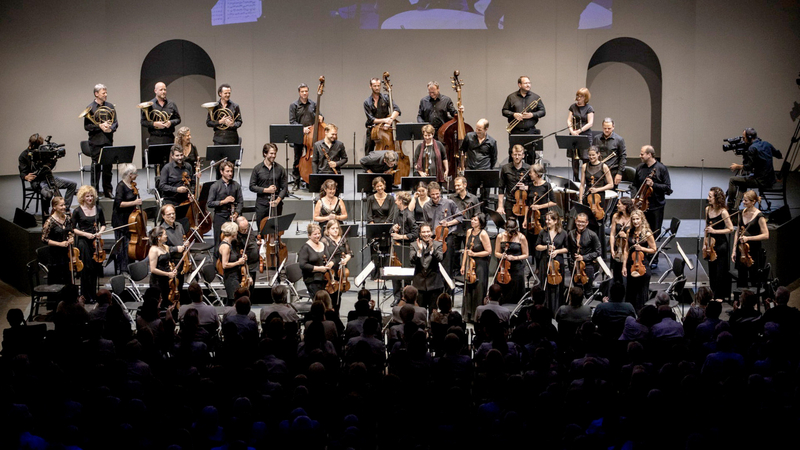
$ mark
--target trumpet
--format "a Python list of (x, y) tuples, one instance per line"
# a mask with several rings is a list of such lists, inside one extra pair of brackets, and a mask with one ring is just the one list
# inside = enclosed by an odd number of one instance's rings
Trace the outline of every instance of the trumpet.
[(91, 106), (88, 106), (79, 116), (79, 118), (87, 118), (94, 124), (99, 127), (101, 123), (113, 123), (115, 119), (115, 110), (104, 106), (99, 106), (93, 114), (91, 112)]
[[(538, 104), (541, 100), (541, 97), (536, 100), (528, 105), (521, 113), (523, 114), (532, 111)], [(506, 128), (506, 131), (510, 133), (518, 124), (522, 122), (522, 120), (515, 119), (511, 122), (510, 122)]]
[(147, 101), (149, 102), (144, 102), (137, 105), (138, 108), (141, 109), (144, 114), (146, 119), (151, 122), (168, 122), (171, 118), (171, 114), (164, 111), (156, 110), (152, 109), (153, 102)]
[[(236, 114), (234, 117), (234, 112), (228, 108), (220, 108), (215, 110), (220, 104), (217, 102), (206, 102), (200, 106), (207, 109), (212, 120), (218, 122), (224, 118), (230, 118), (235, 122), (240, 116), (240, 114)], [(216, 127), (221, 130), (229, 129), (229, 126), (224, 124), (220, 124)]]

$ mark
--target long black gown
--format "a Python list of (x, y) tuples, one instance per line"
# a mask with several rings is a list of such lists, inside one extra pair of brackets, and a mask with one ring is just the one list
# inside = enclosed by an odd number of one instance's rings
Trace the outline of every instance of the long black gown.
[[(471, 321), (475, 316), (476, 309), (482, 303), (487, 287), (489, 272), (491, 254), (484, 257), (475, 257), (475, 269), (477, 281), (473, 284), (470, 284), (465, 287), (462, 309), (462, 314), (465, 320)], [(491, 251), (491, 249), (485, 249), (479, 235), (467, 237), (465, 249), (469, 249), (471, 245), (474, 252), (481, 252), (487, 250)], [(482, 230), (481, 233), (486, 232)]]
[[(731, 290), (729, 240), (727, 234), (713, 234), (709, 237), (713, 237), (715, 241), (714, 247), (717, 257), (715, 261), (708, 261), (710, 287), (714, 293), (716, 298), (726, 299), (730, 297)], [(726, 228), (725, 222), (722, 220), (721, 215), (714, 217), (707, 217), (706, 222), (706, 227), (716, 222), (712, 227), (717, 230)]]
[[(102, 263), (95, 262), (93, 258), (94, 250), (94, 240), (86, 238), (82, 236), (77, 236), (77, 243), (81, 256), (84, 267), (81, 273), (81, 294), (88, 300), (96, 300), (98, 278), (102, 275)], [(74, 229), (80, 230), (89, 233), (94, 233), (106, 224), (103, 209), (97, 204), (95, 214), (88, 217), (80, 206), (73, 211), (72, 220)]]

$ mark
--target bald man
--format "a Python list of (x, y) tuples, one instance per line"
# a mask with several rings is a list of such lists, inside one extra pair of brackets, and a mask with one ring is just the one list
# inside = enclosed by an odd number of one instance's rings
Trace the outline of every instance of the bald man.
[[(174, 137), (175, 127), (181, 123), (181, 118), (177, 107), (175, 103), (168, 100), (166, 96), (167, 92), (166, 84), (162, 82), (158, 82), (155, 86), (155, 98), (151, 99), (152, 105), (149, 115), (145, 110), (142, 111), (141, 122), (141, 126), (147, 128), (149, 135), (149, 144), (169, 144), (174, 142)], [(165, 117), (156, 117), (153, 111), (161, 111)]]

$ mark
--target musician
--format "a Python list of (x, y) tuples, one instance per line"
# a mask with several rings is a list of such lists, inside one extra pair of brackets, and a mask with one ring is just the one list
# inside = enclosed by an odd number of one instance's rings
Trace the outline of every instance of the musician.
[[(762, 241), (770, 239), (765, 216), (754, 206), (762, 200), (754, 191), (750, 190), (743, 195), (744, 210), (738, 228), (735, 233), (733, 242), (736, 246), (736, 250), (732, 253), (731, 257), (738, 271), (737, 287), (755, 286), (759, 279), (758, 271), (764, 267), (766, 253), (762, 248)], [(749, 244), (749, 254), (754, 263), (749, 267), (741, 261), (742, 251), (741, 244)]]
[(207, 203), (207, 207), (215, 210), (213, 226), (214, 230), (214, 241), (215, 247), (219, 245), (220, 237), (220, 228), (222, 224), (229, 221), (233, 221), (241, 214), (243, 207), (243, 199), (242, 190), (240, 184), (233, 179), (234, 165), (232, 161), (225, 161), (218, 165), (221, 178), (213, 183), (210, 189)]
[(141, 117), (141, 126), (147, 128), (149, 135), (149, 144), (166, 144), (175, 142), (175, 127), (182, 122), (177, 106), (174, 102), (168, 100), (166, 96), (167, 90), (165, 83), (159, 81), (155, 86), (155, 97), (150, 102), (152, 111), (162, 111), (169, 119), (165, 121), (150, 121), (146, 110), (142, 110)]
[(452, 250), (448, 252), (453, 259), (450, 263), (450, 267), (458, 267), (460, 263), (461, 255), (459, 251), (465, 244), (466, 229), (470, 224), (471, 218), (480, 213), (480, 208), (476, 206), (480, 204), (478, 197), (467, 191), (467, 181), (465, 177), (460, 176), (455, 178), (454, 185), (455, 193), (449, 197), (455, 204), (459, 211), (461, 211), (462, 221), (457, 228), (454, 236)]
[(392, 103), (390, 110), (389, 99), (388, 94), (381, 94), (381, 80), (378, 78), (370, 78), (371, 95), (365, 100), (363, 105), (366, 118), (366, 127), (365, 154), (367, 156), (375, 149), (375, 143), (371, 137), (371, 131), (374, 126), (380, 126), (387, 130), (390, 129), (393, 123), (402, 113), (396, 103)]
[(255, 166), (251, 175), (249, 186), (249, 190), (257, 194), (256, 205), (257, 223), (261, 223), (262, 219), (268, 215), (270, 208), (277, 208), (277, 214), (281, 216), (283, 207), (282, 201), (288, 194), (287, 176), (286, 171), (281, 165), (275, 162), (277, 151), (277, 146), (272, 143), (266, 143), (261, 151), (265, 161)]
[(467, 230), (465, 238), (466, 244), (462, 257), (460, 273), (465, 276), (469, 257), (475, 261), (476, 282), (472, 284), (465, 283), (464, 295), (462, 309), (462, 314), (466, 321), (472, 321), (476, 314), (477, 307), (482, 304), (482, 300), (488, 284), (490, 257), (491, 259), (491, 243), (486, 228), (486, 216), (482, 213), (477, 213), (471, 217), (470, 222), (471, 228)]
[(545, 294), (548, 308), (552, 311), (556, 311), (561, 304), (565, 287), (566, 273), (566, 266), (564, 258), (568, 253), (567, 242), (567, 233), (563, 230), (561, 217), (556, 210), (550, 210), (545, 215), (545, 227), (542, 232), (538, 234), (535, 247), (536, 251), (541, 252), (541, 259), (539, 265), (539, 278), (543, 284), (545, 284), (551, 261), (557, 261), (559, 265), (559, 272), (562, 277), (561, 283), (555, 285), (546, 283)]
[[(605, 211), (605, 192), (614, 188), (614, 185), (610, 169), (606, 164), (600, 161), (600, 153), (597, 147), (591, 146), (588, 151), (588, 162), (584, 163), (581, 168), (581, 173), (579, 193), (579, 197), (584, 205), (589, 206), (589, 195), (600, 194), (600, 209)], [(606, 255), (605, 240), (604, 222), (603, 218), (599, 219), (595, 217), (597, 220), (590, 223), (590, 227), (600, 238), (602, 255)]]
[(414, 277), (411, 285), (418, 290), (418, 304), (430, 310), (436, 307), (435, 301), (445, 286), (439, 268), (439, 263), (443, 261), (442, 243), (434, 240), (430, 224), (425, 223), (419, 227), (419, 238), (411, 244), (410, 261), (414, 268)]
[[(409, 248), (409, 244), (417, 239), (419, 235), (419, 231), (414, 212), (409, 209), (412, 199), (411, 195), (406, 192), (399, 192), (395, 197), (395, 208), (394, 213), (391, 218), (391, 222), (394, 224), (391, 235), (394, 246), (394, 251), (401, 264), (405, 264), (406, 260), (405, 256)], [(394, 304), (398, 303), (402, 294), (402, 288), (409, 283), (405, 280), (393, 280)]]
[[(192, 168), (189, 164), (185, 162), (185, 156), (182, 148), (173, 145), (170, 153), (171, 161), (164, 166), (161, 171), (159, 188), (161, 191), (164, 203), (175, 205), (179, 205), (188, 201), (190, 193), (194, 191), (195, 187), (195, 179)], [(189, 179), (189, 186), (186, 186), (184, 179)]]
[[(653, 193), (649, 198), (649, 206), (645, 214), (649, 227), (653, 232), (656, 240), (660, 236), (663, 220), (665, 201), (665, 196), (672, 193), (670, 178), (667, 167), (655, 159), (655, 151), (653, 147), (649, 145), (644, 145), (640, 151), (640, 158), (643, 162), (637, 167), (634, 180), (632, 184), (632, 188), (637, 191), (645, 184), (653, 188)], [(658, 264), (658, 256), (657, 254), (651, 265), (651, 269), (656, 269)]]
[(325, 138), (313, 144), (312, 169), (312, 173), (326, 174), (341, 173), (341, 167), (345, 165), (348, 161), (346, 150), (343, 142), (337, 140), (338, 134), (338, 127), (334, 124), (330, 123), (325, 126)]
[(398, 159), (398, 156), (396, 152), (392, 150), (383, 150), (381, 151), (375, 151), (364, 156), (360, 161), (361, 166), (365, 169), (367, 173), (388, 173), (396, 168)]
[(632, 200), (626, 197), (621, 199), (617, 204), (617, 211), (612, 217), (610, 228), (611, 232), (609, 245), (611, 249), (611, 267), (613, 275), (613, 279), (615, 283), (623, 284), (622, 268), (624, 260), (622, 258), (627, 241), (630, 228), (630, 216), (634, 208)]
[(610, 169), (613, 179), (615, 188), (622, 181), (622, 177), (627, 163), (627, 152), (624, 138), (614, 132), (614, 122), (612, 118), (606, 117), (602, 123), (602, 133), (594, 137), (592, 145), (597, 147), (600, 152), (600, 161), (609, 156), (612, 152), (616, 154), (605, 162)]
[[(531, 82), (529, 77), (525, 76), (518, 77), (518, 85), (519, 89), (508, 95), (502, 108), (502, 115), (507, 118), (509, 123), (515, 120), (522, 121), (511, 130), (509, 134), (540, 134), (540, 130), (536, 128), (537, 123), (540, 118), (544, 117), (546, 113), (544, 104), (540, 96), (531, 91)], [(531, 104), (538, 101), (538, 103), (532, 110), (526, 111)], [(509, 158), (511, 158), (511, 148), (509, 151)], [(532, 156), (527, 159), (532, 160)]]
[(72, 224), (67, 215), (67, 207), (64, 197), (56, 196), (51, 199), (52, 213), (43, 225), (42, 232), (42, 242), (50, 247), (48, 265), (48, 282), (51, 284), (63, 284), (67, 285), (72, 284), (69, 269), (69, 246), (74, 244), (74, 239), (70, 234), (72, 228)]
[[(657, 251), (654, 237), (645, 218), (645, 214), (638, 210), (634, 210), (631, 214), (631, 228), (628, 234), (628, 243), (622, 258), (625, 263), (622, 268), (622, 275), (627, 278), (626, 301), (632, 304), (637, 311), (641, 309), (649, 297), (649, 287), (652, 270), (647, 267), (647, 259)], [(645, 273), (639, 273), (632, 270), (635, 254), (640, 251), (644, 254), (642, 259)]]
[(424, 222), (424, 207), (430, 200), (428, 193), (428, 185), (424, 182), (420, 182), (417, 186), (411, 199), (411, 203), (409, 205), (409, 209), (414, 215), (415, 222), (419, 225)]
[(331, 220), (335, 220), (340, 223), (348, 219), (348, 215), (344, 201), (336, 195), (338, 185), (333, 179), (329, 179), (322, 183), (320, 193), (320, 197), (314, 208), (314, 221), (319, 222), (321, 227)]
[(585, 261), (585, 272), (588, 278), (588, 282), (584, 285), (572, 282), (573, 285), (582, 287), (587, 295), (590, 293), (595, 272), (595, 260), (600, 254), (601, 245), (597, 234), (588, 228), (589, 219), (585, 213), (580, 213), (576, 216), (575, 223), (575, 229), (568, 232), (567, 245), (572, 277), (575, 273), (574, 268), (577, 261)]
[[(315, 115), (317, 106), (315, 101), (309, 99), (309, 86), (302, 82), (298, 87), (299, 99), (289, 105), (289, 123), (303, 125), (303, 131), (305, 135), (313, 134), (313, 127), (315, 120)], [(304, 143), (293, 144), (294, 152), (294, 157), (292, 165), (292, 173), (296, 186), (299, 186), (300, 181), (300, 175), (298, 166), (304, 150)]]
[[(325, 254), (328, 260), (333, 262), (334, 279), (341, 282), (339, 274), (339, 268), (347, 266), (348, 262), (352, 259), (353, 253), (349, 245), (347, 238), (343, 236), (343, 231), (339, 222), (335, 220), (329, 220), (325, 227), (324, 235), (321, 240), (325, 247)], [(341, 304), (341, 299), (338, 291), (330, 294), (334, 309), (338, 315)]]
[(327, 271), (334, 267), (334, 262), (330, 260), (325, 261), (325, 245), (320, 241), (322, 235), (320, 226), (315, 223), (309, 223), (307, 227), (308, 240), (302, 246), (298, 253), (298, 262), (303, 273), (303, 279), (308, 291), (310, 299), (315, 297), (317, 291), (324, 290), (326, 283), (324, 276)]
[(37, 132), (29, 138), (29, 146), (19, 156), (19, 170), (20, 176), (24, 181), (28, 181), (33, 189), (41, 195), (42, 199), (43, 211), (43, 215), (46, 214), (46, 206), (57, 193), (58, 190), (65, 189), (64, 199), (67, 203), (67, 207), (70, 206), (77, 189), (77, 183), (52, 175), (52, 167), (44, 168), (35, 166), (32, 154), (44, 143), (44, 139)]
[(442, 125), (453, 119), (458, 113), (451, 99), (447, 96), (440, 93), (439, 83), (435, 81), (430, 81), (427, 85), (428, 95), (420, 100), (417, 121), (419, 123), (427, 123), (434, 127), (434, 135), (438, 135), (438, 132)]
[(557, 205), (555, 201), (555, 196), (551, 184), (544, 179), (545, 170), (542, 164), (537, 163), (532, 165), (529, 172), (530, 182), (528, 191), (529, 215), (523, 219), (523, 229), (527, 230), (530, 225), (529, 241), (536, 242), (537, 235), (533, 233), (533, 224), (529, 224), (529, 218), (534, 218), (534, 211), (540, 211), (540, 225), (544, 227), (545, 223), (544, 212)]
[[(170, 292), (169, 284), (172, 279), (176, 278), (181, 269), (176, 265), (170, 269), (171, 258), (167, 241), (168, 237), (166, 231), (163, 227), (155, 226), (149, 233), (148, 241), (152, 243), (148, 253), (150, 275), (149, 286), (159, 288), (162, 296), (162, 301), (166, 301)], [(178, 285), (178, 291), (180, 292), (182, 285)]]
[(234, 247), (237, 252), (244, 248), (247, 256), (248, 264), (248, 269), (251, 279), (255, 280), (259, 264), (259, 249), (256, 237), (248, 220), (243, 215), (239, 215), (235, 220), (238, 227), (238, 231)]
[(453, 200), (442, 197), (440, 184), (431, 181), (428, 186), (429, 194), (431, 201), (424, 206), (423, 211), (423, 220), (434, 230), (440, 226), (449, 229), (445, 242), (448, 248), (444, 255), (442, 262), (445, 270), (448, 274), (452, 273), (452, 254), (456, 252), (453, 249), (455, 245), (456, 233), (463, 219), (461, 211)]
[[(705, 234), (714, 239), (713, 247), (717, 258), (713, 261), (707, 258), (709, 271), (709, 280), (710, 288), (714, 292), (715, 298), (724, 299), (730, 298), (731, 289), (728, 235), (735, 230), (729, 214), (726, 208), (725, 194), (721, 188), (715, 186), (710, 189), (707, 199), (708, 203), (705, 209), (706, 226)], [(704, 238), (703, 245), (704, 256), (709, 244)]]
[(741, 133), (746, 145), (746, 150), (743, 154), (743, 164), (731, 164), (730, 168), (732, 172), (744, 171), (743, 176), (734, 176), (730, 178), (728, 192), (728, 209), (732, 214), (740, 207), (736, 197), (740, 189), (753, 188), (770, 189), (775, 182), (775, 173), (773, 163), (773, 156), (780, 156), (780, 154), (770, 143), (759, 138), (755, 129), (747, 128)]
[(98, 278), (102, 275), (102, 261), (98, 262), (94, 261), (95, 245), (96, 240), (101, 238), (102, 234), (105, 230), (105, 218), (103, 210), (97, 203), (97, 192), (93, 186), (83, 185), (77, 192), (79, 206), (74, 209), (72, 216), (72, 227), (77, 238), (77, 242), (84, 268), (81, 272), (81, 295), (90, 303), (94, 302), (96, 298)]
[[(184, 249), (184, 236), (189, 237), (186, 233), (184, 227), (180, 222), (176, 220), (176, 211), (174, 206), (170, 204), (165, 204), (160, 211), (163, 222), (161, 225), (164, 229), (167, 235), (167, 239), (166, 244), (170, 253), (170, 261), (177, 266), (181, 259)], [(180, 269), (177, 273), (178, 281), (178, 286), (182, 288), (185, 276)]]
[(466, 153), (466, 170), (486, 170), (494, 168), (497, 160), (497, 143), (495, 139), (487, 134), (488, 133), (489, 123), (487, 119), (482, 118), (477, 121), (475, 131), (466, 133), (460, 150)]
[[(210, 111), (206, 121), (206, 126), (214, 128), (213, 145), (239, 145), (238, 129), (242, 124), (242, 119), (239, 105), (230, 101), (231, 93), (231, 88), (229, 84), (223, 84), (218, 87), (219, 103)], [(222, 109), (227, 109), (230, 114), (221, 115), (222, 117), (216, 116), (216, 112)]]
[(499, 234), (496, 239), (494, 253), (495, 257), (498, 258), (498, 265), (503, 264), (504, 259), (511, 262), (509, 272), (511, 276), (511, 281), (504, 292), (503, 297), (503, 303), (516, 303), (521, 299), (524, 294), (525, 288), (525, 281), (524, 277), (525, 269), (525, 261), (529, 257), (527, 239), (524, 234), (519, 232), (519, 226), (517, 220), (513, 217), (509, 217), (506, 221), (505, 230)]
[(236, 251), (233, 247), (238, 231), (238, 225), (234, 222), (225, 222), (220, 229), (222, 237), (219, 244), (216, 257), (223, 271), (223, 282), (229, 303), (233, 302), (235, 291), (242, 285), (241, 266), (247, 265), (247, 256)]
[[(121, 180), (118, 184), (115, 193), (112, 214), (112, 227), (115, 228), (127, 224), (130, 216), (138, 206), (142, 206), (142, 200), (133, 190), (133, 185), (138, 175), (137, 168), (132, 164), (125, 164), (119, 168), (119, 177)], [(115, 258), (115, 263), (120, 272), (128, 273), (128, 246), (131, 236), (131, 227), (114, 230), (116, 240), (122, 239), (115, 255), (111, 256)], [(141, 240), (146, 236), (140, 236)]]
[[(524, 147), (521, 145), (515, 145), (512, 150), (511, 155), (511, 161), (503, 166), (500, 171), (501, 189), (498, 195), (498, 203), (497, 212), (500, 214), (507, 214), (510, 218), (513, 214), (513, 207), (515, 203), (514, 193), (518, 190), (528, 191), (530, 182), (525, 174), (530, 171), (530, 165), (523, 161), (524, 155)], [(518, 224), (524, 222), (524, 217), (520, 216), (516, 216)]]
[(185, 156), (184, 161), (194, 168), (199, 156), (196, 146), (191, 141), (192, 137), (190, 128), (185, 126), (180, 128), (174, 142), (174, 146), (180, 147), (183, 151)]
[(449, 170), (449, 166), (447, 158), (447, 152), (444, 144), (439, 141), (434, 139), (435, 134), (435, 130), (432, 125), (428, 124), (422, 127), (423, 138), (423, 142), (419, 143), (414, 152), (414, 169), (417, 176), (427, 176), (436, 177), (436, 181), (440, 183), (444, 183), (448, 176)]
[[(89, 111), (84, 120), (84, 128), (88, 133), (88, 140), (92, 159), (93, 169), (93, 174), (92, 185), (99, 190), (100, 171), (102, 171), (103, 187), (104, 194), (106, 198), (113, 198), (112, 191), (112, 165), (108, 164), (97, 167), (102, 148), (108, 146), (113, 146), (113, 135), (118, 128), (118, 123), (115, 110), (114, 105), (107, 101), (107, 89), (105, 85), (101, 84), (94, 85), (94, 101), (88, 105)], [(100, 122), (98, 126), (88, 117), (94, 115), (101, 106), (107, 108), (112, 112), (114, 117), (113, 121)]]
[[(569, 107), (567, 124), (571, 135), (576, 136), (581, 135), (588, 136), (591, 141), (592, 135), (591, 129), (593, 125), (594, 114), (594, 110), (592, 106), (588, 104), (591, 97), (589, 90), (585, 87), (578, 90), (576, 94), (576, 102)], [(582, 160), (585, 164), (588, 160), (588, 155), (585, 150), (581, 150), (579, 154), (568, 154), (567, 156), (572, 160), (573, 176), (575, 181), (579, 181), (579, 171)]]

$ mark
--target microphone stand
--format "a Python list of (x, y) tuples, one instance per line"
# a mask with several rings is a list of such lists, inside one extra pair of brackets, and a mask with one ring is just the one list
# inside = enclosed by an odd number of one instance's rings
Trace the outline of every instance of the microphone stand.
[[(703, 240), (704, 240), (704, 220), (700, 219), (698, 226), (698, 236), (696, 254), (696, 261), (694, 287), (695, 292), (697, 292), (698, 286), (699, 269), (701, 265), (700, 258)], [(704, 211), (703, 198), (704, 165), (704, 159), (701, 159), (701, 175), (700, 192), (698, 198), (700, 201), (701, 217), (705, 217)]]

